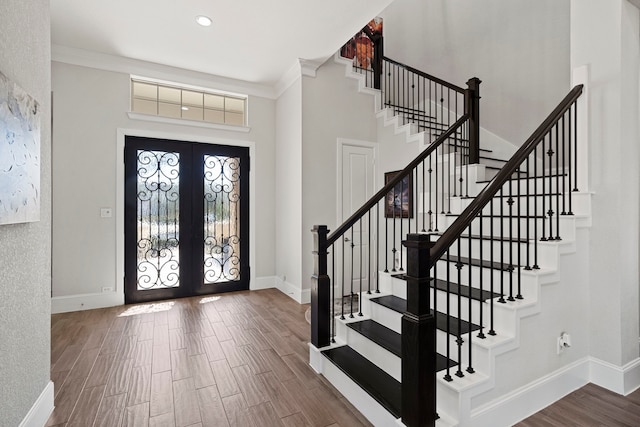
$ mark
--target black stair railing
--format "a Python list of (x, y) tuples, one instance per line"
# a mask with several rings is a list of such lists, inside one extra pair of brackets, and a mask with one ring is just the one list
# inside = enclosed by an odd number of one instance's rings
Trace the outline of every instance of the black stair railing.
[[(392, 273), (404, 271), (405, 260), (401, 243), (407, 233), (418, 235), (418, 240), (423, 239), (440, 227), (437, 218), (443, 215), (430, 210), (438, 203), (442, 193), (449, 194), (456, 176), (469, 176), (468, 165), (459, 151), (452, 151), (449, 145), (459, 145), (459, 139), (469, 134), (470, 118), (465, 114), (457, 120), (404, 169), (393, 176), (386, 185), (332, 233), (323, 224), (312, 229), (314, 240), (314, 271), (311, 290), (311, 342), (318, 349), (333, 343), (336, 332), (336, 319), (350, 319), (362, 317), (362, 294), (380, 293), (378, 273), (382, 270)], [(429, 291), (423, 287), (426, 278), (419, 276), (424, 267), (408, 260), (407, 269), (408, 292), (407, 297), (407, 322), (402, 321), (403, 353), (415, 356), (402, 358), (403, 371), (412, 377), (407, 380), (407, 384), (413, 384), (415, 390), (405, 386), (402, 393), (410, 394), (403, 402), (412, 402), (415, 397), (432, 396), (433, 406), (427, 411), (435, 421), (435, 376), (429, 384), (423, 384), (424, 375), (420, 376), (420, 381), (414, 381), (415, 368), (421, 366), (423, 374), (434, 376), (433, 364), (425, 371), (423, 357), (435, 357), (435, 323), (433, 316), (425, 320), (422, 314), (430, 306)], [(406, 245), (408, 254), (417, 251), (427, 260), (428, 250), (422, 241)], [(433, 337), (427, 341), (420, 343), (422, 351), (403, 341), (409, 337)], [(417, 411), (420, 417), (425, 407), (415, 406), (411, 411), (403, 413), (403, 417), (415, 418), (413, 411)], [(390, 264), (389, 259), (397, 254), (398, 258)], [(420, 203), (408, 203), (411, 197)], [(444, 205), (436, 209), (448, 209)], [(433, 344), (424, 348), (426, 342)], [(425, 425), (412, 423), (407, 425)]]
[[(486, 334), (497, 335), (494, 325), (494, 309), (496, 304), (504, 304), (526, 298), (523, 288), (522, 271), (539, 270), (538, 255), (541, 242), (562, 241), (562, 217), (574, 215), (572, 197), (578, 190), (576, 177), (578, 172), (577, 149), (577, 101), (584, 87), (580, 85), (573, 88), (498, 173), (442, 233), (435, 236), (437, 240), (429, 243), (429, 255), (427, 259), (416, 260), (408, 259), (408, 264), (423, 262), (431, 268), (430, 277), (446, 282), (439, 287), (447, 289), (446, 332), (455, 331), (457, 349), (450, 351), (449, 344), (443, 354), (458, 361), (455, 375), (459, 377), (474, 373), (472, 347), (472, 339), (486, 339)], [(478, 304), (474, 303), (472, 296), (473, 292), (490, 295)], [(469, 289), (465, 292), (451, 292), (452, 286), (460, 286), (463, 282)], [(452, 382), (451, 368), (447, 366), (444, 379)], [(445, 274), (437, 272), (438, 265), (444, 268)]]
[(387, 108), (400, 120), (402, 125), (413, 124), (419, 132), (428, 132), (430, 136), (429, 141), (433, 141), (439, 136), (464, 114), (470, 114), (469, 134), (459, 138), (460, 147), (453, 148), (465, 151), (470, 158), (468, 162), (472, 164), (479, 163), (479, 133), (480, 129), (479, 106), (479, 86), (481, 82), (477, 77), (468, 80), (466, 89), (384, 56), (383, 45), (384, 39), (381, 32), (375, 28), (373, 22), (365, 27), (341, 49), (341, 56), (353, 60), (353, 70), (364, 77), (365, 86), (381, 90), (379, 109)]

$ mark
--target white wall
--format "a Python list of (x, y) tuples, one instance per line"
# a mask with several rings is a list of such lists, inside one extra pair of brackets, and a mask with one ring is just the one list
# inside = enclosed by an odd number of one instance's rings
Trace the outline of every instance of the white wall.
[[(37, 412), (37, 401), (49, 383), (50, 345), (51, 194), (50, 81), (50, 31), (49, 2), (45, 0), (24, 1), (20, 0), (3, 0), (0, 4), (0, 71), (38, 101), (41, 108), (41, 183), (40, 188), (41, 203), (40, 222), (0, 226), (0, 314), (0, 425), (17, 426), (23, 421), (32, 407)], [(53, 406), (52, 386), (49, 390), (49, 411)], [(45, 412), (41, 416), (48, 417), (47, 408), (40, 406)], [(28, 419), (37, 422), (35, 418)]]
[(345, 78), (345, 67), (330, 59), (317, 70), (316, 77), (303, 77), (302, 86), (302, 246), (302, 289), (309, 289), (313, 266), (312, 249), (312, 235), (310, 231), (314, 225), (327, 225), (330, 231), (336, 230), (336, 225), (338, 175), (336, 170), (338, 151), (338, 138), (352, 139), (373, 142), (377, 141), (374, 96), (358, 93), (357, 80)]
[(299, 302), (303, 300), (302, 291), (302, 265), (304, 257), (302, 249), (302, 80), (298, 77), (278, 99), (276, 105), (276, 195), (277, 213), (275, 225), (276, 233), (275, 247), (276, 255), (276, 272), (278, 287), (284, 292)]
[(396, 0), (383, 11), (385, 54), (396, 60), (463, 87), (470, 77), (481, 78), (481, 126), (512, 143), (520, 145), (569, 90), (569, 0)]
[[(52, 80), (54, 105), (53, 164), (54, 199), (53, 224), (53, 295), (54, 310), (62, 311), (112, 305), (122, 302), (122, 237), (116, 225), (122, 212), (115, 210), (113, 218), (100, 218), (100, 207), (116, 208), (122, 204), (117, 195), (124, 183), (119, 163), (122, 155), (117, 150), (118, 132), (147, 135), (179, 140), (246, 145), (254, 147), (254, 157), (251, 161), (254, 177), (254, 226), (250, 231), (255, 244), (254, 253), (260, 255), (251, 260), (252, 278), (272, 283), (275, 265), (274, 245), (275, 197), (274, 189), (275, 175), (275, 100), (256, 96), (249, 96), (249, 122), (250, 132), (246, 133), (173, 124), (132, 120), (126, 115), (129, 110), (129, 74), (57, 62), (52, 62)], [(164, 67), (147, 65), (147, 77), (155, 77), (166, 71)], [(193, 84), (191, 74), (185, 73), (182, 83)], [(115, 287), (115, 293), (101, 294), (101, 288)]]
[(590, 247), (589, 278), (591, 325), (591, 355), (617, 366), (623, 366), (638, 357), (639, 315), (638, 303), (640, 214), (639, 210), (640, 188), (638, 169), (640, 158), (638, 120), (640, 110), (638, 106), (639, 44), (639, 10), (624, 0), (572, 0), (571, 5), (571, 67), (588, 65), (590, 73), (589, 95), (590, 123), (589, 131), (590, 173), (590, 190), (594, 191), (592, 210), (593, 224)]

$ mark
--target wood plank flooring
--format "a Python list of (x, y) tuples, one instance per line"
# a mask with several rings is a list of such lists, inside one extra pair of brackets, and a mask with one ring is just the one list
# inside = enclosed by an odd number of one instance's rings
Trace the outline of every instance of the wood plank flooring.
[(634, 427), (640, 426), (640, 389), (625, 397), (593, 384), (588, 384), (566, 396), (562, 399), (517, 424), (517, 427)]
[(160, 427), (207, 426), (370, 426), (366, 419), (332, 386), (308, 366), (309, 326), (303, 317), (308, 305), (300, 305), (275, 289), (232, 293), (53, 315), (51, 329), (51, 377), (55, 385), (55, 409), (47, 423), (48, 427), (95, 426), (105, 427), (146, 426)]

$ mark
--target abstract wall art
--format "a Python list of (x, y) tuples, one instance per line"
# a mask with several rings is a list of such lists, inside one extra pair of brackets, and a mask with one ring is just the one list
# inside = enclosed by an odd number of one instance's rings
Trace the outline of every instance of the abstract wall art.
[(40, 221), (40, 107), (38, 102), (17, 85), (0, 72), (0, 224), (7, 224)]

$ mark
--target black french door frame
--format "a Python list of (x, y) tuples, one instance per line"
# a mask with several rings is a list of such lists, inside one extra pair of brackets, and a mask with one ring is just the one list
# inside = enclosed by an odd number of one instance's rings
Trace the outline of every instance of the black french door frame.
[[(249, 261), (249, 147), (230, 146), (131, 136), (125, 136), (125, 207), (124, 211), (125, 251), (125, 303), (136, 303), (249, 289), (250, 270)], [(168, 219), (162, 232), (158, 224), (154, 236), (151, 225), (147, 226), (150, 238), (139, 239), (143, 222), (138, 217), (140, 200), (161, 205), (154, 212), (157, 217), (162, 210)], [(156, 182), (145, 183), (141, 191), (139, 173), (148, 175), (157, 174)], [(230, 216), (225, 226), (211, 220), (224, 212)], [(162, 270), (164, 277), (176, 282), (165, 286), (157, 286)], [(151, 192), (159, 189), (165, 193), (161, 204), (158, 194), (153, 202)], [(140, 252), (145, 253), (145, 262), (139, 264)], [(153, 281), (154, 274), (156, 280), (146, 289), (139, 288)], [(219, 199), (212, 208), (211, 198)], [(158, 270), (144, 276), (152, 267)], [(146, 282), (138, 286), (142, 276)], [(149, 213), (149, 224), (153, 214)]]

